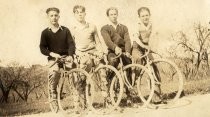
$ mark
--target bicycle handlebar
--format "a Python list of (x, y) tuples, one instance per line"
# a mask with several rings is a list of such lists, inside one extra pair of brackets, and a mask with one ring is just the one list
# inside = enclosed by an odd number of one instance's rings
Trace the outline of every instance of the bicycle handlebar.
[(47, 66), (50, 68), (56, 64), (57, 62), (63, 60), (61, 61), (65, 61), (67, 59), (64, 57), (67, 57), (67, 55), (64, 55), (60, 57), (56, 57), (54, 62), (51, 64)]
[[(147, 56), (148, 56), (149, 53), (153, 53), (159, 55), (161, 58), (162, 56), (161, 55), (153, 51), (149, 48), (144, 48), (147, 50), (146, 53), (145, 52), (142, 56), (138, 57), (141, 59)], [(123, 54), (125, 54), (125, 52), (121, 52), (121, 53), (116, 56), (117, 57), (111, 58), (113, 59), (117, 59), (118, 58)], [(132, 58), (132, 56), (128, 57), (131, 58)]]
[(151, 51), (151, 53), (155, 54), (161, 57), (162, 59), (162, 55), (158, 54), (157, 52)]
[(145, 58), (144, 57), (148, 56), (148, 55), (151, 51), (150, 47), (149, 49), (148, 47), (146, 50), (146, 54), (145, 52), (141, 57), (140, 55), (139, 59)]
[(78, 61), (76, 62), (81, 61), (79, 60), (83, 57), (87, 57), (86, 56), (90, 57), (90, 59), (93, 59), (99, 61), (103, 59), (106, 61), (108, 61), (106, 59), (106, 55), (105, 57), (106, 53), (103, 53), (103, 56), (99, 56), (97, 53), (89, 52), (84, 53), (86, 54), (78, 55), (74, 55), (74, 58)]
[[(97, 53), (89, 52), (87, 52), (86, 55), (90, 55), (91, 58), (95, 59), (99, 59), (99, 60), (103, 59), (101, 55), (100, 57)], [(103, 56), (107, 54), (103, 53)], [(84, 54), (84, 56), (85, 56), (85, 55)]]

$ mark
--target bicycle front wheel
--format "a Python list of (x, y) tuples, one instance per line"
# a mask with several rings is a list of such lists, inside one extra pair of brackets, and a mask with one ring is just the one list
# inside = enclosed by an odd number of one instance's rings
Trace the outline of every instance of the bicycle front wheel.
[(88, 109), (88, 104), (91, 100), (91, 96), (88, 95), (87, 90), (90, 90), (92, 93), (94, 89), (91, 83), (92, 83), (89, 75), (85, 70), (78, 68), (76, 68), (69, 71), (65, 71), (65, 76), (61, 77), (59, 85), (58, 96), (58, 100), (59, 108), (64, 112), (67, 114), (70, 114), (76, 112), (80, 113), (84, 113), (86, 109), (87, 111)]
[(155, 87), (155, 93), (152, 100), (153, 104), (152, 102), (153, 107), (158, 108), (156, 107), (168, 108), (172, 107), (175, 102), (179, 99), (181, 94), (183, 90), (183, 78), (182, 74), (177, 65), (173, 62), (169, 60), (165, 59), (154, 59), (150, 65), (150, 69), (152, 72), (156, 82)]
[[(151, 100), (154, 93), (154, 80), (152, 75), (145, 66), (138, 64), (129, 64), (123, 68), (125, 79), (125, 83), (128, 88), (132, 94), (136, 94), (141, 99), (139, 100), (138, 98), (134, 98), (139, 105), (140, 106), (144, 107), (148, 105)], [(132, 88), (129, 88), (130, 87)]]
[(91, 106), (93, 111), (98, 114), (107, 114), (111, 112), (117, 108), (121, 100), (123, 92), (123, 82), (121, 78), (121, 76), (117, 70), (117, 69), (112, 66), (108, 65), (101, 65), (95, 69), (91, 77), (94, 83), (95, 92), (93, 96)]

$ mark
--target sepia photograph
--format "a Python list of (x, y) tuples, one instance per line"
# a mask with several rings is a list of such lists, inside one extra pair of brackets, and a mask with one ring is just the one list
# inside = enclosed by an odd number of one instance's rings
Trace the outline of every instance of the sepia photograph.
[(210, 0), (59, 0), (0, 0), (0, 37), (0, 117), (92, 117), (126, 117), (130, 116), (137, 117), (210, 117), (210, 68), (209, 64), (210, 46)]

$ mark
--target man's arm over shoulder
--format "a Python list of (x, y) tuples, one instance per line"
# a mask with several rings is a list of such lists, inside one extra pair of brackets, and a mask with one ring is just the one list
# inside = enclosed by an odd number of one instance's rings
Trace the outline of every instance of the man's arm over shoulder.
[(50, 51), (48, 49), (47, 36), (47, 29), (46, 29), (44, 30), (43, 30), (41, 34), (41, 38), (39, 48), (40, 46), (40, 50), (43, 55), (50, 56)]
[(104, 40), (104, 41), (108, 48), (114, 51), (115, 51), (116, 43), (115, 45), (111, 38), (111, 36), (108, 31), (108, 26), (106, 25), (102, 27), (101, 30), (101, 34)]
[(125, 25), (124, 27), (124, 31), (125, 31), (124, 35), (125, 45), (125, 51), (131, 53), (131, 42), (129, 34), (128, 29)]

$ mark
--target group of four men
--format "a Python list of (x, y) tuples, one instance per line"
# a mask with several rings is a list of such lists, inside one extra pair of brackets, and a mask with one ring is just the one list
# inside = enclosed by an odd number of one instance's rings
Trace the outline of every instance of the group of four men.
[[(85, 10), (85, 6), (77, 5), (73, 7), (73, 12), (77, 22), (70, 30), (66, 27), (60, 25), (58, 22), (60, 16), (59, 15), (60, 12), (58, 8), (53, 7), (46, 10), (47, 15), (49, 19), (50, 23), (49, 27), (42, 31), (40, 45), (40, 49), (42, 54), (48, 56), (48, 60), (49, 64), (54, 63), (55, 59), (60, 57), (63, 55), (68, 55), (67, 60), (69, 61), (73, 61), (73, 54), (81, 56), (88, 52), (97, 53), (102, 53), (102, 45), (98, 35), (96, 26), (86, 21), (85, 18), (86, 13)], [(138, 58), (145, 52), (145, 48), (149, 48), (148, 43), (151, 32), (152, 26), (150, 22), (150, 10), (146, 7), (141, 7), (138, 11), (138, 15), (140, 19), (138, 26), (138, 30), (133, 36), (133, 46), (131, 46), (131, 40), (129, 34), (128, 29), (125, 25), (121, 24), (117, 21), (118, 13), (118, 8), (112, 7), (107, 9), (106, 14), (110, 21), (107, 25), (104, 25), (101, 29), (101, 34), (108, 49), (108, 61), (110, 65), (117, 66), (120, 60), (115, 59), (111, 59), (123, 52), (126, 54), (122, 57), (124, 65), (131, 63), (131, 58), (130, 60), (131, 53), (134, 62), (142, 64), (142, 60)], [(56, 89), (59, 79), (59, 74), (53, 71), (60, 69), (58, 65), (53, 65), (49, 70), (49, 74), (48, 78), (49, 82), (49, 88), (52, 98), (57, 99), (57, 94)], [(80, 61), (81, 68), (85, 68), (87, 70), (88, 66), (92, 64), (89, 57), (82, 57)]]

